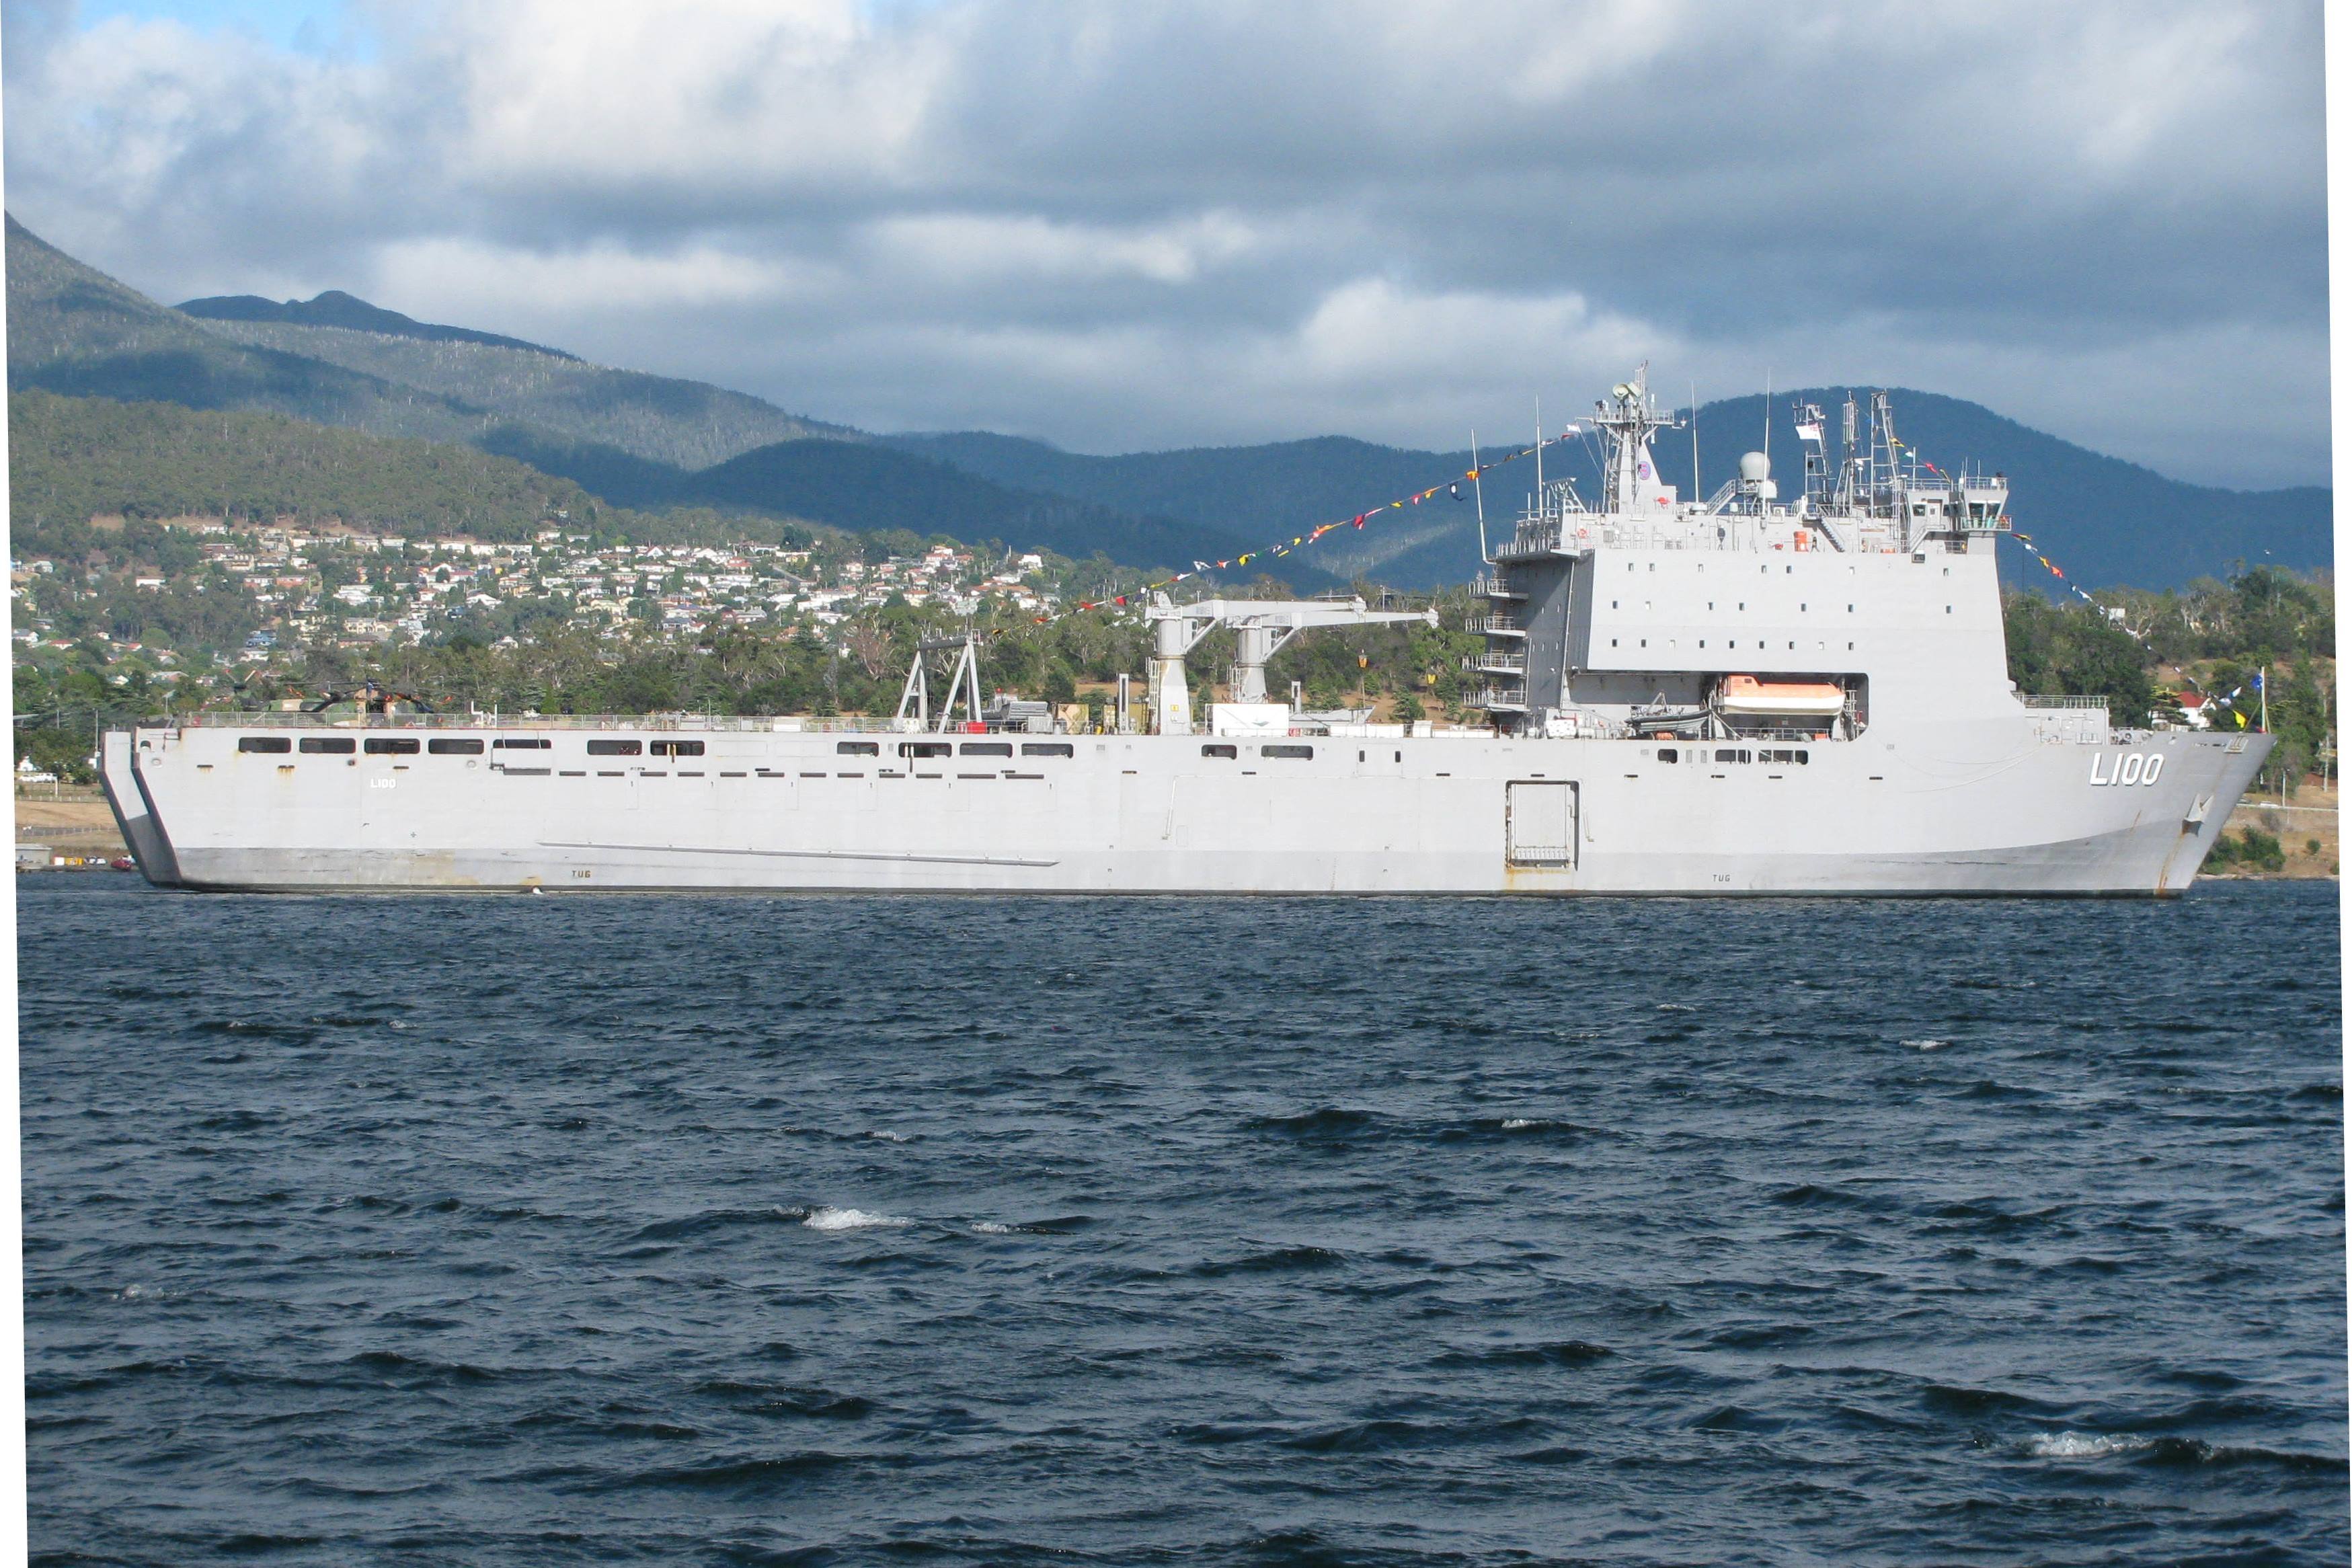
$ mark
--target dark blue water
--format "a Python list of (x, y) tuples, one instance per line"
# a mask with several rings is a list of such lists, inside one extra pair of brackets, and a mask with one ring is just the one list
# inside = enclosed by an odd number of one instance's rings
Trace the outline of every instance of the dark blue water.
[(63, 877), (20, 879), (32, 1540), (37, 1562), (514, 1563), (2344, 1563), (2347, 1553), (2345, 1254), (2335, 888), (2210, 884), (2178, 904), (488, 899), (404, 901), (196, 898)]

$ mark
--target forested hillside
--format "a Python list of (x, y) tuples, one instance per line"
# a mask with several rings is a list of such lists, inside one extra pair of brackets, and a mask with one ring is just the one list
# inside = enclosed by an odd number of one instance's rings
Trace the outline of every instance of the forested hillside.
[(560, 512), (581, 531), (631, 533), (641, 539), (666, 532), (662, 521), (604, 505), (574, 483), (467, 446), (373, 437), (264, 413), (195, 410), (173, 404), (67, 398), (31, 390), (9, 396), (12, 545), (16, 553), (79, 557), (97, 541), (89, 520), (106, 513), (146, 521), (193, 514), (265, 522), (281, 518), (422, 534), (465, 534), (488, 541), (520, 539)]
[(758, 398), (695, 382), (607, 368), (532, 345), (480, 340), (487, 334), (448, 339), (284, 321), (207, 320), (198, 328), (227, 342), (300, 356), (481, 409), (499, 419), (577, 441), (602, 444), (637, 458), (690, 468), (714, 464), (763, 445), (820, 434), (842, 436), (855, 433), (790, 415)]
[(5, 222), (9, 387), (13, 390), (38, 387), (69, 395), (179, 403), (192, 407), (269, 409), (320, 423), (365, 428), (382, 434), (458, 441), (481, 431), (484, 416), (434, 395), (299, 356), (232, 343), (42, 242), (10, 216)]

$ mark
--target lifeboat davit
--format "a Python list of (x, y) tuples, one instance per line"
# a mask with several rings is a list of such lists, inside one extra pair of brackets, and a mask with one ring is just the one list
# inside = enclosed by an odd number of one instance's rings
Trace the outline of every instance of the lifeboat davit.
[(1769, 717), (1774, 716), (1835, 717), (1843, 711), (1846, 693), (1835, 683), (1768, 683), (1748, 675), (1726, 676), (1718, 698), (1718, 710), (1727, 715)]

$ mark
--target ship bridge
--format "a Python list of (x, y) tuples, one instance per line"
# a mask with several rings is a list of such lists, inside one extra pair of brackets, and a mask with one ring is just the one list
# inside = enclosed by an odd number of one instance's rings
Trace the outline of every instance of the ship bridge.
[(1801, 495), (1783, 501), (1767, 453), (1746, 453), (1734, 478), (1703, 500), (1685, 500), (1657, 478), (1649, 447), (1656, 432), (1680, 426), (1657, 409), (1642, 372), (1596, 405), (1591, 426), (1606, 445), (1601, 498), (1590, 504), (1570, 480), (1543, 481), (1475, 587), (1488, 605), (1468, 628), (1486, 637), (1484, 705), (1504, 731), (1537, 734), (1746, 733), (1759, 730), (1850, 739), (1865, 728), (1874, 694), (1958, 717), (2015, 710), (2007, 678), (1992, 536), (2009, 528), (2005, 477), (1941, 470), (1898, 439), (1886, 395), (1873, 397), (1866, 433), (1854, 400), (1846, 401), (1843, 447), (1833, 447), (1817, 405), (1795, 407), (1805, 479)]

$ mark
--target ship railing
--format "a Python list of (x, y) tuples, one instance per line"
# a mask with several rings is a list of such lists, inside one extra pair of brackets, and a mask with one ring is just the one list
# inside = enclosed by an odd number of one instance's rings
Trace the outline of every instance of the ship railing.
[(141, 721), (145, 726), (189, 728), (272, 728), (353, 730), (409, 729), (491, 729), (519, 731), (684, 731), (756, 733), (797, 732), (918, 732), (917, 721), (870, 716), (760, 716), (667, 713), (642, 715), (519, 714), (490, 711), (351, 715), (278, 710), (211, 710)]
[(1532, 556), (1555, 552), (1560, 548), (1561, 526), (1559, 522), (1521, 522), (1512, 539), (1497, 546), (1496, 554), (1503, 557)]
[(1475, 667), (1479, 671), (1524, 675), (1529, 666), (1526, 652), (1497, 651), (1486, 654), (1480, 658)]
[(1474, 579), (1470, 585), (1471, 596), (1523, 601), (1528, 596), (1526, 593), (1507, 586), (1499, 580), (1490, 575), (1482, 575)]
[(1473, 635), (1492, 635), (1524, 636), (1528, 629), (1522, 617), (1509, 613), (1499, 612), (1467, 617), (1465, 630)]
[(2023, 706), (2030, 710), (2095, 710), (2105, 712), (2110, 709), (2110, 700), (2105, 696), (2043, 696), (2023, 695), (2020, 699)]
[(1528, 706), (1525, 686), (1498, 686), (1486, 688), (1476, 694), (1470, 705), (1487, 711), (1525, 711)]

